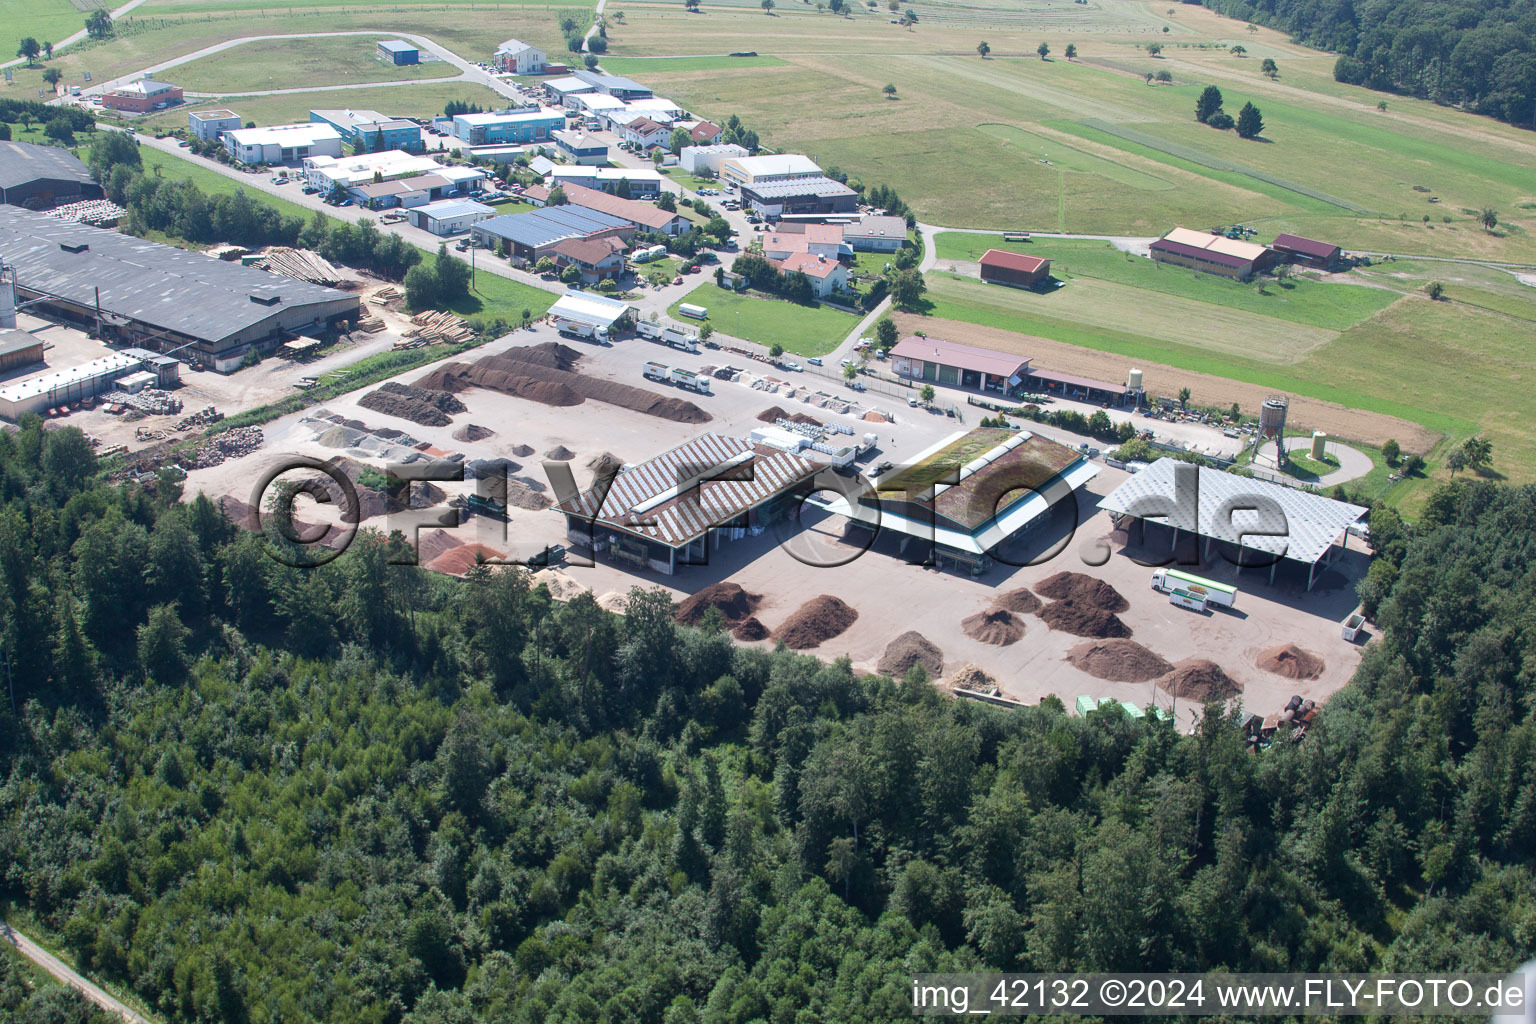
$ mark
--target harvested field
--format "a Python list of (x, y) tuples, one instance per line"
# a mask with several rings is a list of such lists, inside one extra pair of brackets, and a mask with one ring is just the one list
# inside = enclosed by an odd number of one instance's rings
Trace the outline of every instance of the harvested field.
[(838, 598), (828, 595), (820, 595), (806, 602), (773, 632), (772, 637), (792, 649), (799, 650), (813, 648), (837, 636), (849, 628), (858, 617), (858, 612)]
[(743, 641), (758, 641), (767, 639), (771, 634), (767, 627), (758, 619), (754, 616), (750, 616), (737, 625), (732, 631), (732, 635), (737, 639)]
[(1208, 659), (1192, 658), (1175, 663), (1174, 671), (1157, 679), (1158, 687), (1177, 697), (1193, 701), (1222, 700), (1236, 696), (1242, 692), (1242, 686), (1225, 673), (1221, 667)]
[(999, 595), (994, 599), (993, 607), (1003, 609), (1016, 614), (1037, 614), (1044, 604), (1030, 589), (1021, 587)]
[(1097, 639), (1121, 638), (1132, 636), (1132, 630), (1114, 614), (1104, 609), (1070, 600), (1056, 600), (1044, 607), (1039, 614), (1051, 629), (1079, 636)]
[(1082, 573), (1063, 571), (1046, 578), (1035, 586), (1036, 593), (1054, 600), (1068, 600), (1109, 612), (1123, 612), (1129, 609), (1129, 602), (1112, 586), (1100, 579)]
[(450, 423), (452, 414), (468, 411), (463, 403), (446, 391), (389, 381), (358, 401), (360, 407), (430, 426), (444, 426)]
[(989, 674), (972, 663), (966, 663), (942, 681), (941, 686), (952, 689), (965, 689), (979, 691), (987, 691), (996, 685), (996, 680)]
[[(1028, 335), (957, 321), (898, 313), (893, 316), (903, 336), (919, 331), (960, 343), (1033, 357), (1037, 363), (1058, 371), (1103, 380), (1120, 380), (1129, 362), (1125, 356)], [(1325, 431), (1331, 436), (1378, 446), (1391, 437), (1397, 439), (1405, 450), (1427, 453), (1438, 440), (1438, 435), (1416, 423), (1389, 415), (1348, 408), (1343, 405), (1291, 393), (1287, 425)], [(1181, 369), (1141, 359), (1129, 361), (1142, 370), (1147, 393), (1174, 394), (1187, 385), (1199, 396), (1202, 404), (1225, 407), (1237, 402), (1245, 409), (1257, 409), (1274, 388)]]
[(1068, 653), (1067, 660), (1082, 671), (1099, 679), (1126, 682), (1143, 682), (1168, 674), (1174, 670), (1174, 666), (1165, 659), (1130, 639), (1110, 639), (1079, 644)]
[(1025, 625), (1009, 611), (999, 608), (993, 608), (963, 619), (961, 624), (963, 632), (968, 636), (980, 642), (1001, 646), (1007, 646), (1016, 642), (1025, 635)]
[(879, 672), (897, 678), (903, 677), (914, 664), (923, 665), (930, 678), (937, 679), (943, 674), (943, 656), (941, 650), (931, 641), (916, 631), (908, 631), (897, 636), (886, 648), (877, 666)]
[(502, 553), (483, 544), (471, 543), (451, 548), (427, 563), (426, 568), (432, 571), (457, 576), (463, 576), (481, 562), (494, 562), (503, 558)]
[(495, 431), (489, 428), (474, 424), (467, 424), (452, 433), (453, 439), (464, 442), (472, 442), (486, 439), (495, 435)]
[(562, 445), (558, 445), (544, 453), (544, 458), (553, 461), (569, 461), (575, 458), (576, 453)]
[(581, 359), (581, 352), (555, 341), (539, 345), (512, 349), (468, 363), (455, 362), (444, 365), (416, 382), (419, 387), (455, 392), (478, 386), (553, 406), (570, 406), (593, 400), (681, 423), (705, 423), (712, 417), (693, 402), (585, 375), (575, 370)]
[(1321, 657), (1292, 643), (1288, 643), (1262, 650), (1254, 663), (1259, 669), (1296, 680), (1308, 680), (1318, 678), (1325, 670), (1325, 662)]
[(678, 606), (675, 617), (678, 622), (687, 625), (698, 625), (711, 607), (719, 609), (728, 628), (735, 627), (751, 616), (762, 599), (760, 595), (750, 593), (734, 582), (723, 581), (708, 586), (688, 597)]

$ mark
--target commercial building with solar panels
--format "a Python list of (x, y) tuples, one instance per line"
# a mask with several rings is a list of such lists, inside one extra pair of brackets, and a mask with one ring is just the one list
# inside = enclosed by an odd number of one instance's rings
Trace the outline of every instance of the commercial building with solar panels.
[(711, 546), (761, 533), (770, 524), (786, 517), (798, 503), (794, 496), (823, 467), (801, 456), (751, 440), (709, 432), (639, 464), (621, 469), (605, 495), (595, 486), (554, 506), (566, 516), (568, 541), (609, 562), (673, 575), (685, 564), (704, 562)]
[(1347, 530), (1369, 512), (1363, 507), (1282, 485), (1162, 458), (1130, 477), (1100, 502), (1100, 507), (1111, 513), (1118, 526), (1129, 517), (1170, 533), (1170, 551), (1184, 532), (1205, 539), (1203, 556), (1208, 560), (1216, 543), (1227, 545), (1238, 564), (1267, 569), (1272, 584), (1282, 561), (1306, 568), (1307, 590), (1313, 587), (1319, 566), (1326, 567), (1347, 542)]

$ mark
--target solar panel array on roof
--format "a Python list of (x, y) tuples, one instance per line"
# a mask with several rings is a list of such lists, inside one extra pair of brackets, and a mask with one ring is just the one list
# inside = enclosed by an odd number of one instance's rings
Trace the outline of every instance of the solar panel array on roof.
[(578, 238), (609, 229), (633, 227), (628, 221), (602, 212), (572, 205), (555, 206), (492, 218), (475, 225), (475, 231), (534, 249), (541, 248), (567, 238)]
[[(1310, 565), (1320, 559), (1350, 525), (1366, 514), (1367, 508), (1261, 480), (1244, 478), (1213, 469), (1196, 467), (1171, 458), (1161, 458), (1125, 481), (1099, 503), (1104, 510), (1158, 520), (1171, 527)], [(1181, 470), (1189, 475), (1176, 482), (1175, 474)]]

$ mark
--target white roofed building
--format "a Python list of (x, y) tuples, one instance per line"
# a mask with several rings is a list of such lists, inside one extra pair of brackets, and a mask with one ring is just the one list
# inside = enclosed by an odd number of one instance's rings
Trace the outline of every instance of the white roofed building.
[(737, 184), (754, 184), (822, 176), (822, 169), (808, 157), (796, 154), (774, 154), (733, 158), (721, 162), (720, 177)]
[(222, 137), (226, 150), (234, 160), (248, 164), (299, 164), (310, 157), (339, 158), (342, 153), (343, 136), (330, 124), (312, 122), (225, 131)]
[(744, 147), (734, 144), (718, 144), (714, 145), (683, 147), (680, 153), (680, 164), (685, 172), (696, 175), (703, 171), (716, 175), (720, 173), (720, 165), (722, 161), (733, 158), (746, 157), (748, 152)]

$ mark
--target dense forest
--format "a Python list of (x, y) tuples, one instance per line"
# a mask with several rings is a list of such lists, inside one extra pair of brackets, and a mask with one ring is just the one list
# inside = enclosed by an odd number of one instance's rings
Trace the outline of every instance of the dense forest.
[(1341, 54), (1334, 71), (1338, 80), (1459, 106), (1528, 128), (1536, 128), (1536, 0), (1216, 0), (1203, 0), (1204, 5), (1231, 17), (1267, 25), (1292, 34), (1298, 41)]
[(0, 888), (18, 923), (54, 940), (83, 970), (137, 994), (168, 1022), (455, 1024), (462, 1022), (792, 1022), (907, 1020), (909, 973), (934, 969), (1506, 970), (1536, 950), (1536, 730), (1532, 665), (1536, 491), (1467, 481), (1444, 487), (1412, 529), (1383, 511), (1372, 522), (1382, 553), (1364, 587), (1385, 631), (1304, 740), (1250, 754), (1236, 719), (1212, 709), (1195, 736), (1109, 709), (1074, 718), (1055, 700), (1017, 711), (948, 699), (922, 677), (857, 676), (846, 662), (736, 646), (716, 621), (680, 628), (664, 592), (635, 589), (622, 617), (583, 597), (557, 604), (521, 570), (480, 571), (463, 581), (389, 563), (395, 541), (365, 532), (348, 554), (317, 570), (285, 568), (199, 496), (183, 503), (174, 480), (105, 483), (80, 432), (30, 419), (0, 437), (0, 621), (12, 692), (0, 705)]

